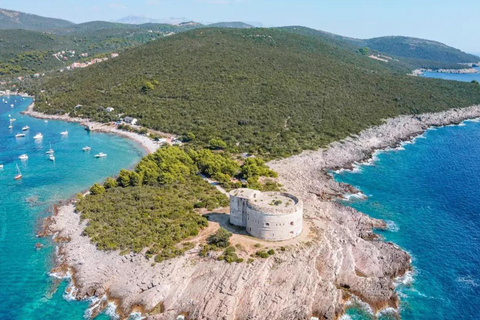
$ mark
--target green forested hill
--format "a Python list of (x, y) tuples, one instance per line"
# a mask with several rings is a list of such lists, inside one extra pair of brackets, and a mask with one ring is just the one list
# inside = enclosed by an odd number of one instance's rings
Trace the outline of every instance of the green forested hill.
[(476, 56), (466, 53), (458, 49), (450, 47), (442, 43), (434, 41), (409, 37), (393, 36), (387, 37), (373, 38), (364, 41), (367, 47), (384, 53), (406, 58), (427, 60), (442, 61), (453, 63), (462, 63), (479, 62), (480, 58)]
[(391, 36), (368, 39), (358, 39), (346, 37), (322, 31), (299, 26), (293, 26), (289, 27), (281, 27), (280, 29), (290, 32), (309, 36), (317, 38), (323, 41), (334, 41), (337, 45), (356, 50), (363, 48), (368, 48), (372, 54), (379, 53), (396, 58), (399, 61), (390, 61), (391, 67), (402, 71), (406, 68), (410, 70), (417, 68), (430, 68), (434, 69), (443, 68), (464, 68), (458, 63), (472, 63), (480, 61), (480, 57), (463, 52), (460, 50), (435, 41), (407, 37)]
[(21, 12), (3, 9), (0, 9), (0, 29), (23, 29), (30, 30), (43, 31), (56, 28), (68, 27), (75, 24), (72, 22), (60, 19), (50, 18), (40, 16)]
[[(233, 149), (256, 152), (269, 156), (284, 156), (306, 149), (313, 149), (355, 133), (392, 116), (461, 107), (480, 102), (480, 86), (472, 84), (411, 77), (393, 73), (384, 64), (326, 41), (279, 30), (265, 29), (199, 29), (155, 41), (127, 51), (119, 58), (68, 74), (59, 75), (38, 85), (36, 94), (37, 110), (50, 113), (65, 112), (104, 121), (116, 119), (113, 115), (99, 111), (98, 106), (111, 106), (120, 113), (138, 118), (142, 125), (164, 131), (180, 134), (193, 133), (197, 144), (203, 144), (214, 138), (221, 138)], [(85, 107), (75, 110), (77, 103)]]

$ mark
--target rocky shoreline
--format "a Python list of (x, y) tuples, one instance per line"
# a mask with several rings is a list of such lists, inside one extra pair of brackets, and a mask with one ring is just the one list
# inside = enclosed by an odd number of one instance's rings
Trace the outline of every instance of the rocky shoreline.
[(454, 69), (417, 69), (413, 71), (412, 71), (411, 75), (415, 76), (419, 76), (424, 74), (426, 72), (442, 73), (459, 74), (474, 74), (479, 73), (479, 71), (472, 67), (468, 67), (470, 68)]
[(416, 116), (403, 116), (386, 120), (384, 124), (365, 130), (358, 135), (332, 144), (328, 148), (307, 152), (268, 164), (279, 173), (279, 178), (286, 190), (302, 198), (304, 203), (305, 219), (310, 225), (309, 238), (286, 244), (286, 250), (266, 259), (256, 259), (252, 264), (218, 262), (214, 257), (200, 258), (198, 245), (181, 257), (155, 264), (140, 254), (129, 254), (122, 256), (117, 252), (99, 251), (82, 233), (87, 221), (82, 221), (73, 204), (63, 205), (48, 221), (47, 230), (59, 244), (61, 267), (54, 271), (72, 274), (72, 284), (69, 288), (71, 295), (78, 299), (97, 297), (92, 306), (92, 315), (98, 313), (110, 301), (115, 301), (118, 314), (124, 319), (133, 311), (140, 311), (149, 319), (175, 319), (179, 314), (191, 319), (309, 319), (314, 316), (323, 319), (338, 319), (344, 312), (348, 301), (353, 297), (369, 304), (374, 312), (386, 308), (398, 308), (399, 300), (395, 292), (394, 279), (403, 275), (411, 269), (410, 256), (394, 244), (382, 241), (374, 234), (373, 229), (387, 229), (386, 223), (333, 201), (337, 197), (356, 191), (349, 186), (335, 182), (327, 172), (343, 168), (351, 168), (357, 163), (370, 159), (374, 151), (397, 146), (402, 142), (422, 133), (430, 127), (457, 124), (464, 120), (480, 117), (480, 105), (466, 108)]

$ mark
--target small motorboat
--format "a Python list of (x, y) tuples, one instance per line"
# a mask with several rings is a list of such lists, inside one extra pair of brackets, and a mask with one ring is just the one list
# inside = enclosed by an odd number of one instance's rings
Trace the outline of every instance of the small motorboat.
[(2, 164), (0, 164), (0, 169), (1, 171), (4, 167), (4, 165)]
[(64, 135), (62, 136), (68, 135), (68, 131), (66, 130), (62, 132), (59, 134)]
[(9, 105), (13, 108), (14, 106), (14, 104)]
[(39, 140), (44, 138), (43, 137), (42, 133), (37, 133), (34, 137), (35, 140)]
[(21, 154), (23, 155), (19, 156), (19, 159), (22, 160), (28, 160), (28, 155), (26, 154)]
[(22, 129), (22, 131), (28, 131), (30, 129), (29, 126), (24, 126)]
[(25, 137), (25, 134), (21, 133), (19, 133), (14, 136), (17, 138)]
[(107, 157), (107, 154), (100, 152), (100, 153), (95, 155), (95, 158), (100, 158)]
[(91, 149), (91, 147), (89, 146), (85, 146), (85, 147), (81, 149), (85, 152), (92, 150)]
[(49, 160), (51, 161), (55, 161), (55, 156), (52, 154), (49, 155)]
[(11, 123), (8, 128), (11, 129), (13, 128), (13, 125)]
[(10, 122), (13, 122), (17, 120), (14, 118), (10, 118)]

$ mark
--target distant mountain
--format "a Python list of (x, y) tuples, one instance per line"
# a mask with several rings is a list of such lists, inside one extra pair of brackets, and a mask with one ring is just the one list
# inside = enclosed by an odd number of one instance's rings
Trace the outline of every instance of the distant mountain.
[(22, 29), (38, 31), (44, 31), (56, 28), (68, 27), (75, 24), (66, 20), (51, 18), (44, 17), (32, 14), (25, 13), (17, 11), (8, 10), (4, 9), (0, 9), (0, 29)]
[(474, 55), (466, 53), (460, 50), (435, 41), (408, 37), (394, 36), (390, 36), (368, 39), (359, 39), (342, 36), (327, 32), (299, 26), (292, 26), (288, 27), (280, 27), (279, 29), (295, 33), (309, 36), (324, 40), (329, 39), (341, 47), (350, 46), (351, 50), (358, 50), (361, 48), (368, 48), (371, 54), (383, 54), (398, 60), (396, 65), (412, 69), (417, 68), (430, 68), (434, 69), (443, 68), (461, 68), (460, 63), (480, 62), (480, 58)]
[(207, 27), (227, 28), (237, 28), (241, 29), (246, 28), (252, 28), (255, 26), (242, 22), (217, 22), (219, 23), (215, 23), (207, 25)]
[(147, 16), (138, 16), (130, 15), (132, 16), (127, 16), (117, 20), (115, 21), (119, 23), (132, 24), (136, 24), (155, 23), (159, 23), (161, 22), (157, 19), (152, 18)]
[(451, 62), (452, 63), (461, 63), (476, 62), (480, 61), (479, 57), (464, 52), (458, 49), (451, 47), (439, 42), (428, 40), (409, 37), (397, 36), (388, 36), (386, 37), (381, 37), (364, 40), (365, 46), (383, 53), (390, 54), (401, 57), (416, 59)]
[(149, 23), (154, 23), (165, 24), (178, 25), (186, 22), (190, 22), (190, 20), (186, 18), (182, 17), (174, 17), (163, 19), (158, 19), (150, 17), (144, 15), (140, 16), (131, 15), (117, 20), (116, 22), (127, 24), (132, 24), (137, 25)]

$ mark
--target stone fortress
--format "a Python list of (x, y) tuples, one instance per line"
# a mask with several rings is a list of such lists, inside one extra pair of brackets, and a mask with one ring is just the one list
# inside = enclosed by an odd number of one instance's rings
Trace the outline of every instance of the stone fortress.
[(302, 233), (303, 225), (303, 205), (302, 201), (293, 195), (283, 192), (263, 192), (245, 188), (230, 191), (230, 223), (237, 226), (245, 227), (247, 232), (253, 236), (264, 240), (273, 241), (279, 241), (292, 239), (298, 236)]

